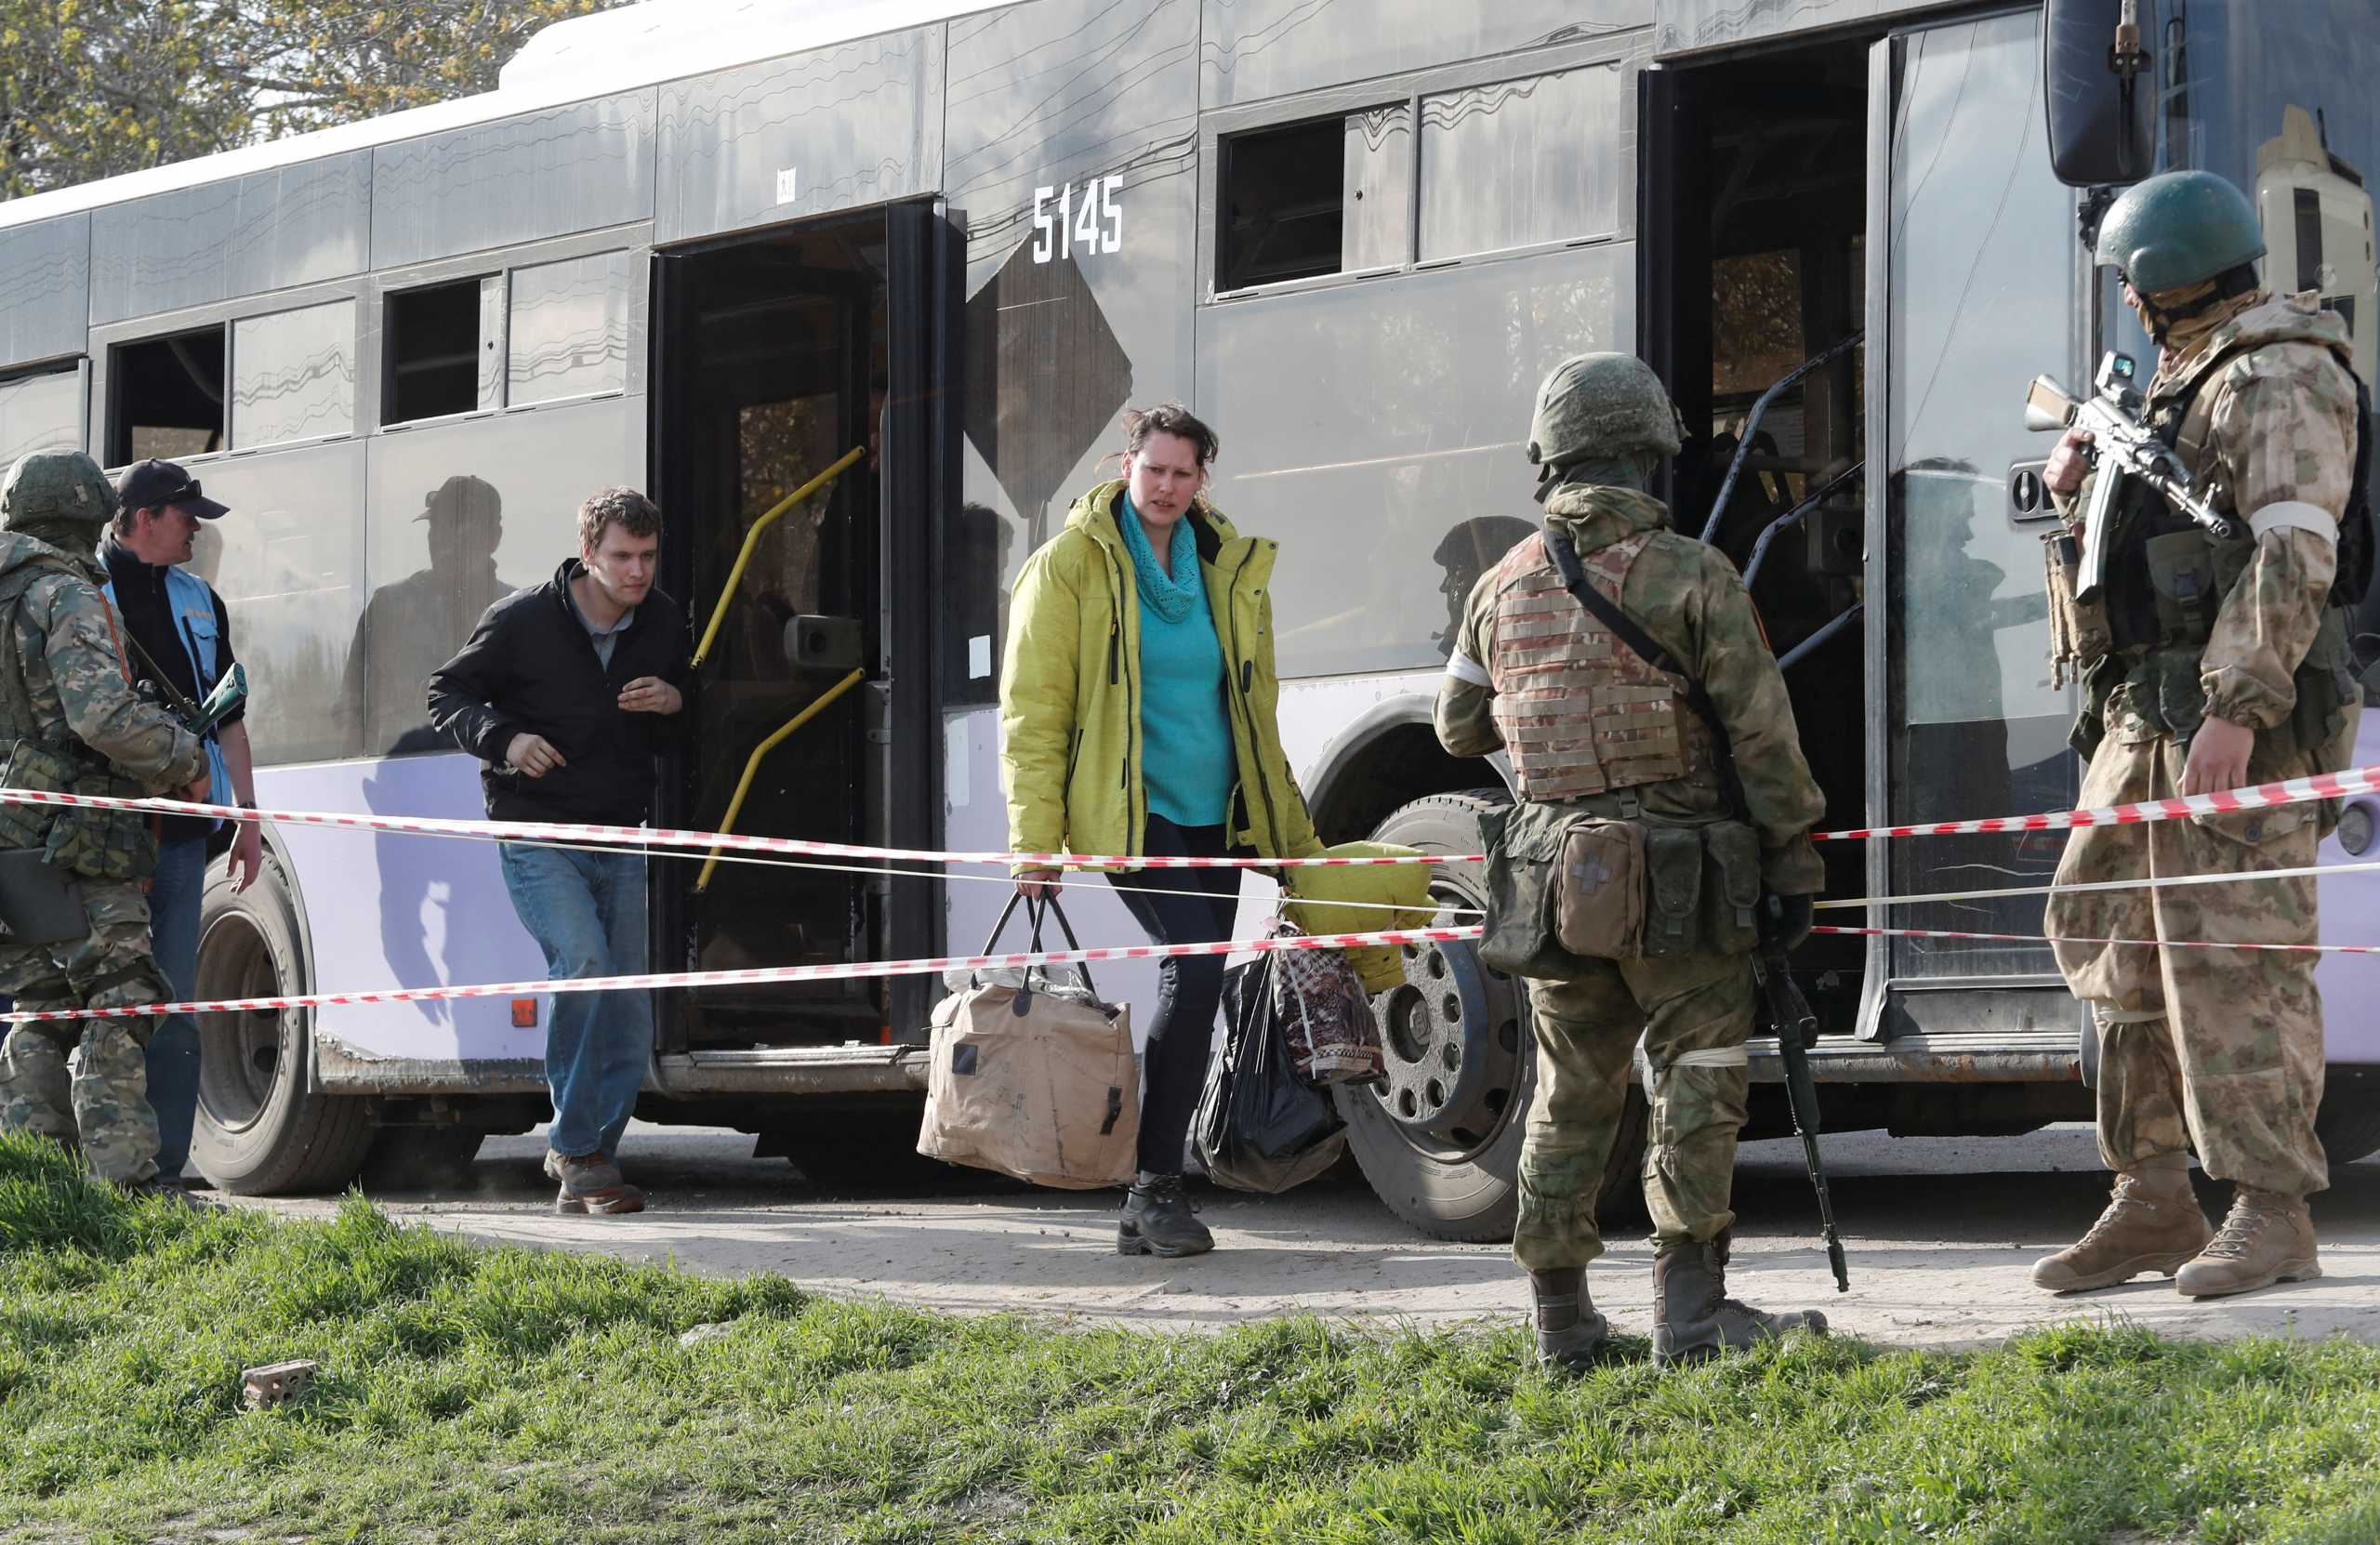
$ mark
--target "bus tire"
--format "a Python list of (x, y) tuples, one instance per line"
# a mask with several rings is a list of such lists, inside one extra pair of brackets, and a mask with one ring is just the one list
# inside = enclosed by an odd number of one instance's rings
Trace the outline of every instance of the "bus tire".
[[(1534, 1043), (1524, 983), (1479, 964), (1473, 944), (1462, 942), (1405, 949), (1406, 981), (1372, 1000), (1393, 1075), (1385, 1088), (1337, 1088), (1333, 1092), (1347, 1125), (1349, 1148), (1373, 1192), (1406, 1221), (1430, 1236), (1474, 1244), (1510, 1240), (1518, 1215), (1518, 1165), (1535, 1079)], [(1477, 852), (1484, 846), (1480, 817), (1510, 799), (1496, 788), (1429, 796), (1399, 807), (1376, 829), (1374, 839), (1439, 852)], [(1631, 1086), (1598, 1203), (1598, 1219), (1606, 1227), (1642, 1214), (1641, 1165), (1649, 1117), (1642, 1092)], [(1440, 906), (1479, 908), (1486, 891), (1475, 865), (1441, 867), (1433, 873), (1432, 894)], [(1428, 1103), (1443, 1084), (1420, 1076), (1429, 1059), (1444, 1059), (1451, 1046), (1462, 1063), (1445, 1104)]]
[(2314, 1129), (2329, 1164), (2334, 1168), (2354, 1163), (2380, 1150), (2380, 1101), (2373, 1097), (2380, 1092), (2380, 1076), (2360, 1070), (2351, 1076), (2335, 1067), (2329, 1071), (2324, 1097), (2318, 1107)]
[[(202, 1050), (200, 1099), (192, 1142), (192, 1160), (218, 1189), (232, 1195), (258, 1195), (337, 1190), (354, 1179), (376, 1135), (365, 1098), (309, 1090), (311, 1010), (205, 1014), (199, 1025)], [(281, 996), (308, 990), (308, 974), (297, 908), (277, 853), (249, 891), (233, 892), (226, 865), (212, 866), (203, 902), (196, 990), (198, 999)]]

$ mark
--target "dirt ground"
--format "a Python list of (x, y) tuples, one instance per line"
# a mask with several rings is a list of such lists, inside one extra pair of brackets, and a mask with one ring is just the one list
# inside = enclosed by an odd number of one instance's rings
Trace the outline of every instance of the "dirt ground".
[[(483, 1240), (667, 1261), (709, 1274), (775, 1271), (816, 1290), (959, 1312), (1022, 1311), (1067, 1322), (1203, 1329), (1302, 1310), (1353, 1326), (1427, 1327), (1517, 1317), (1527, 1301), (1523, 1279), (1501, 1247), (1451, 1245), (1418, 1236), (1357, 1182), (1321, 1182), (1278, 1198), (1205, 1190), (1197, 1198), (1220, 1244), (1212, 1255), (1178, 1261), (1119, 1258), (1113, 1249), (1116, 1196), (958, 1186), (953, 1194), (830, 1195), (807, 1183), (786, 1160), (751, 1158), (752, 1138), (729, 1131), (637, 1127), (621, 1155), (655, 1204), (644, 1214), (611, 1219), (555, 1216), (537, 1135), (490, 1141), (474, 1169), (472, 1193), (377, 1196), (390, 1215)], [(1836, 1327), (1884, 1344), (1948, 1348), (1979, 1345), (2050, 1323), (2118, 1315), (2166, 1333), (2214, 1338), (2260, 1332), (2380, 1340), (2380, 1158), (2341, 1169), (2315, 1205), (2326, 1276), (2228, 1301), (2186, 1301), (2161, 1278), (2072, 1300), (2041, 1295), (2026, 1279), (2031, 1260), (2073, 1239), (2096, 1215), (2106, 1193), (2088, 1129), (2065, 1127), (2017, 1139), (1901, 1139), (1858, 1132), (1826, 1140), (1836, 1209), (1850, 1257), (1851, 1291), (1833, 1292), (1794, 1142), (1746, 1144), (1739, 1179), (1735, 1293), (1767, 1307), (1822, 1307)], [(1626, 1235), (1590, 1274), (1593, 1297), (1622, 1330), (1649, 1330), (1651, 1251), (1640, 1235)], [(337, 1202), (319, 1198), (258, 1203), (292, 1216), (324, 1216)], [(2202, 1182), (2201, 1197), (2218, 1218), (2228, 1190)]]

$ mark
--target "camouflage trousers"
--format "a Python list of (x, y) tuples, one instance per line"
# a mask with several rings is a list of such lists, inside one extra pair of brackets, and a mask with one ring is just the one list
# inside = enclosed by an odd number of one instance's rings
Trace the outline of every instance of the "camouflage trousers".
[[(2327, 1161), (2312, 1127), (2324, 1079), (2324, 1037), (2313, 954), (2071, 943), (2055, 946), (2060, 967), (2074, 995), (2094, 1004), (2101, 1023), (2096, 1118), (2102, 1159), (2115, 1169), (2194, 1146), (2208, 1175), (2298, 1197), (2328, 1186)], [(2318, 939), (2316, 880), (2307, 878), (2054, 895), (2046, 925), (2054, 937), (2309, 944)], [(2056, 873), (2058, 883), (2312, 866), (2317, 857), (2316, 806), (2302, 805), (2073, 831)], [(2176, 796), (2188, 746), (2166, 738), (2122, 745), (2111, 735), (2093, 758), (2079, 797), (2085, 807)], [(2295, 774), (2256, 767), (2251, 781)]]
[(1585, 1265), (1604, 1252), (1594, 1208), (1625, 1110), (1632, 1058), (1641, 1031), (1651, 1073), (1652, 1124), (1642, 1174), (1659, 1244), (1711, 1240), (1734, 1221), (1729, 1196), (1739, 1132), (1746, 1118), (1748, 1076), (1742, 1050), (1752, 1024), (1754, 991), (1750, 960), (1742, 956), (1691, 955), (1654, 959), (1595, 963), (1593, 971), (1561, 981), (1532, 981), (1537, 1077), (1519, 1168), (1520, 1202), (1513, 1256), (1532, 1271)]
[[(148, 1102), (144, 1048), (155, 1023), (146, 1019), (88, 1019), (12, 1025), (0, 1050), (0, 1130), (33, 1130), (69, 1145), (79, 1142), (94, 1172), (110, 1181), (134, 1183), (156, 1174), (157, 1120)], [(91, 929), (86, 938), (43, 945), (0, 946), (0, 991), (13, 996), (17, 1009), (30, 1010), (117, 1007), (167, 1001), (172, 997), (152, 956), (148, 905), (137, 882), (80, 881)]]

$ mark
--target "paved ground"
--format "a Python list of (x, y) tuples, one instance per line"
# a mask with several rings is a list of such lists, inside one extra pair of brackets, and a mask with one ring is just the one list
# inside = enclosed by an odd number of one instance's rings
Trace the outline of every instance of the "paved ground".
[[(1213, 1255), (1168, 1263), (1113, 1253), (1115, 1196), (979, 1188), (973, 1194), (831, 1195), (803, 1181), (785, 1160), (751, 1158), (752, 1138), (728, 1131), (636, 1128), (622, 1147), (634, 1177), (654, 1192), (655, 1208), (639, 1216), (594, 1220), (554, 1216), (536, 1135), (490, 1141), (467, 1195), (388, 1195), (377, 1198), (391, 1215), (484, 1240), (669, 1261), (703, 1273), (778, 1272), (818, 1290), (964, 1312), (1023, 1311), (1077, 1322), (1204, 1328), (1303, 1309), (1337, 1321), (1395, 1327), (1516, 1317), (1527, 1300), (1523, 1281), (1501, 1248), (1448, 1245), (1416, 1235), (1358, 1183), (1322, 1182), (1276, 1199), (1208, 1191), (1198, 1200), (1220, 1242)], [(1827, 1139), (1836, 1210), (1850, 1251), (1852, 1291), (1832, 1292), (1794, 1142), (1747, 1144), (1739, 1184), (1736, 1293), (1765, 1306), (1822, 1306), (1837, 1326), (1884, 1343), (1940, 1347), (1977, 1345), (2047, 1323), (2117, 1314), (2175, 1335), (2343, 1332), (2380, 1341), (2380, 1158), (2343, 1169), (2317, 1207), (2327, 1277), (2232, 1300), (2193, 1303), (2160, 1279), (2069, 1301), (2042, 1296), (2026, 1280), (2030, 1261), (2087, 1227), (2106, 1195), (2088, 1129), (2062, 1127), (2017, 1140), (1900, 1139), (1858, 1132)], [(1627, 1331), (1649, 1330), (1651, 1250), (1628, 1236), (1591, 1274), (1596, 1301)], [(337, 1204), (313, 1198), (268, 1204), (290, 1215), (322, 1215)], [(2218, 1218), (2228, 1191), (2202, 1184), (2202, 1198)]]

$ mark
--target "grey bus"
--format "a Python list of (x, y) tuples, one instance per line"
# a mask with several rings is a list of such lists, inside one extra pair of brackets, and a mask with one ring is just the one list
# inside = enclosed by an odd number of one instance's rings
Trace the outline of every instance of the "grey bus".
[[(575, 503), (602, 482), (648, 486), (668, 514), (664, 583), (719, 627), (691, 694), (692, 744), (664, 772), (661, 824), (715, 828), (757, 746), (850, 665), (863, 682), (755, 763), (737, 830), (928, 850), (1003, 848), (996, 699), (1008, 585), (1117, 442), (1127, 404), (1179, 397), (1222, 430), (1215, 501), (1283, 546), (1275, 593), (1287, 733), (1321, 833), (1471, 852), (1505, 770), (1441, 751), (1427, 713), (1463, 593), (1533, 518), (1521, 442), (1535, 383), (1567, 354), (1633, 348), (1670, 382), (1691, 430), (1662, 487), (1690, 532), (1733, 483), (1712, 538), (1750, 572), (1836, 827), (2042, 811), (2073, 802), (2069, 690), (2050, 683), (2038, 561), (2043, 456), (2018, 406), (2032, 375), (2083, 377), (2104, 347), (2147, 353), (2076, 237), (2109, 180), (2196, 165), (2237, 179), (2264, 211), (2275, 286), (2316, 289), (2350, 322), (2367, 379), (2379, 324), (2365, 168), (2380, 164), (2380, 31), (2355, 0), (2140, 0), (2146, 66), (2120, 82), (2088, 65), (2122, 6), (1686, 0), (843, 0), (792, 7), (682, 0), (562, 22), (534, 39), (490, 94), (21, 200), (0, 208), (0, 454), (78, 443), (110, 465), (172, 456), (234, 508), (198, 560), (231, 607), (268, 808), (475, 816), (474, 764), (427, 731), (420, 684), (488, 604), (568, 551)], [(369, 1161), (436, 1174), (542, 1117), (537, 998), (209, 1015), (198, 1163), (236, 1193), (335, 1187)], [(1826, 1029), (1815, 1056), (1829, 1129), (2007, 1135), (2090, 1114), (2091, 1037), (2040, 943), (1842, 937), (1813, 941), (1795, 966)], [(912, 977), (665, 992), (643, 1115), (741, 1129), (824, 1179), (886, 1175), (911, 1143), (934, 979)], [(486, 844), (280, 825), (266, 884), (208, 891), (200, 997), (536, 978)], [(1364, 1175), (1417, 1228), (1450, 1239), (1502, 1237), (1533, 1072), (1524, 990), (1457, 944), (1408, 951), (1405, 982), (1379, 1000), (1391, 1078), (1340, 1096)], [(652, 861), (655, 970), (907, 959), (975, 947), (1003, 898), (999, 870), (886, 873)], [(1894, 905), (1894, 896), (2045, 882), (2060, 839), (2042, 834), (1829, 844), (1833, 920), (2038, 936), (2039, 897)], [(2336, 1160), (2380, 1147), (2372, 962), (2329, 962), (2332, 1071), (2321, 1129)], [(1755, 1042), (1752, 1135), (1785, 1129), (1774, 1051)], [(2324, 883), (2332, 937), (2371, 939), (2356, 880)], [(826, 495), (745, 539), (785, 494), (856, 449)], [(1135, 942), (1120, 907), (1086, 888), (1077, 924), (1102, 942)], [(2324, 854), (2340, 863), (2371, 846), (2374, 810), (2358, 801)], [(1478, 903), (1478, 877), (1449, 864), (1433, 880), (1448, 908)], [(1617, 1206), (1637, 1166), (1642, 1106), (1606, 1192)]]

